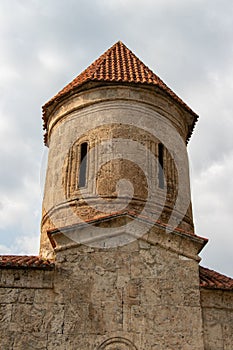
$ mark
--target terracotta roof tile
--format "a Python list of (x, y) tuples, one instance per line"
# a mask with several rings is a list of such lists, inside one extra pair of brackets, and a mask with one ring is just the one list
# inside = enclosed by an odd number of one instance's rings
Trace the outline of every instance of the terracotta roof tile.
[(212, 289), (231, 290), (233, 290), (233, 279), (217, 272), (204, 267), (200, 266), (199, 270), (200, 278), (200, 286), (205, 288)]
[(38, 256), (28, 256), (8, 255), (0, 255), (0, 268), (25, 268), (46, 269), (53, 269), (55, 265), (52, 261), (44, 259)]
[[(44, 127), (46, 130), (48, 117), (47, 115), (49, 106), (56, 102), (60, 101), (60, 99), (85, 83), (89, 81), (125, 83), (144, 84), (156, 86), (163, 91), (190, 113), (194, 116), (194, 125), (197, 120), (198, 117), (196, 113), (192, 111), (182, 99), (175, 94), (166, 84), (132, 52), (120, 41), (115, 44), (103, 54), (56, 95), (43, 106), (43, 111)], [(191, 136), (192, 130), (190, 130), (189, 138)]]

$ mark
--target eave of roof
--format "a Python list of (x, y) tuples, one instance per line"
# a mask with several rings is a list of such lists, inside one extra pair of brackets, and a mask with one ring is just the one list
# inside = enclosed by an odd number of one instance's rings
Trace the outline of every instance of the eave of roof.
[(29, 256), (23, 255), (25, 256), (13, 255), (0, 255), (0, 269), (3, 268), (9, 268), (13, 269), (17, 268), (24, 269), (32, 269), (49, 270), (53, 270), (55, 266), (54, 262), (50, 260), (44, 259), (38, 256)]
[(148, 223), (157, 225), (162, 228), (165, 228), (188, 235), (201, 238), (207, 241), (208, 241), (208, 239), (201, 237), (197, 236), (193, 231), (189, 231), (176, 227), (175, 229), (167, 224), (159, 220), (153, 220), (152, 215), (151, 216), (147, 215), (142, 215), (132, 210), (122, 210), (124, 211), (119, 211), (106, 214), (101, 214), (81, 222), (74, 225), (67, 226), (62, 228), (54, 228), (46, 232), (52, 233), (58, 231), (62, 231), (63, 229), (67, 229), (71, 228), (75, 226), (80, 226), (80, 227), (84, 226), (88, 224), (94, 224), (109, 220), (117, 217), (126, 216), (142, 221), (148, 222)]
[(198, 118), (197, 114), (178, 96), (149, 68), (130, 50), (120, 41), (119, 41), (111, 47), (80, 74), (42, 107), (44, 124), (44, 129), (47, 129), (47, 125), (49, 112), (51, 106), (60, 102), (64, 97), (69, 95), (88, 82), (123, 83), (140, 84), (150, 86), (155, 86), (160, 89), (194, 117), (193, 125), (191, 127), (187, 138), (187, 142), (191, 136), (193, 129)]
[(200, 266), (199, 268), (200, 282), (200, 287), (208, 289), (228, 290), (233, 290), (233, 279), (224, 275), (221, 274), (213, 270)]
[(123, 211), (115, 212), (103, 215), (98, 215), (82, 222), (76, 224), (70, 225), (64, 226), (66, 227), (54, 228), (47, 231), (48, 236), (53, 247), (53, 249), (56, 245), (53, 239), (53, 235), (62, 232), (67, 232), (74, 229), (78, 228), (82, 228), (90, 224), (94, 225), (117, 218), (122, 217), (128, 217), (132, 219), (147, 223), (153, 226), (157, 226), (161, 229), (166, 229), (175, 234), (180, 236), (187, 237), (192, 240), (198, 242), (201, 246), (200, 251), (207, 243), (209, 239), (196, 235), (193, 231), (188, 231), (178, 227), (175, 228), (159, 220), (154, 220), (151, 216), (143, 215), (131, 210), (125, 210)]

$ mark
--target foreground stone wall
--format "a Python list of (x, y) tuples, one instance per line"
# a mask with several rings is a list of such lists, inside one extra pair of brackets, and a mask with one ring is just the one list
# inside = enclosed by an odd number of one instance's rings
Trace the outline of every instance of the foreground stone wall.
[[(17, 269), (5, 268), (0, 270), (0, 350), (47, 349), (47, 345), (50, 332), (57, 332), (58, 328), (56, 320), (56, 313), (60, 311), (62, 307), (54, 299), (53, 281), (54, 275), (54, 271), (47, 271), (31, 269)], [(54, 345), (53, 349), (57, 348)]]
[(201, 301), (203, 318), (204, 332), (204, 336), (205, 350), (232, 350), (233, 346), (233, 295), (232, 291), (211, 290), (203, 289), (201, 291)]
[[(78, 251), (74, 248), (67, 253), (63, 250), (57, 255), (58, 261), (65, 275), (72, 265), (72, 288), (68, 289), (66, 294), (67, 302), (64, 323), (64, 333), (69, 334), (69, 339), (73, 335), (79, 343), (80, 349), (114, 349), (114, 345), (119, 349), (158, 349), (162, 350), (169, 349), (203, 349), (199, 286), (198, 268), (197, 262), (190, 259), (184, 259), (175, 254), (157, 246), (152, 246), (144, 242), (137, 241), (127, 246), (115, 249), (109, 249), (107, 252), (90, 248), (80, 247)], [(60, 286), (60, 294), (64, 293), (64, 286)], [(129, 342), (128, 346), (122, 344), (124, 340)], [(119, 342), (114, 344), (116, 338)], [(102, 345), (106, 342), (106, 347)]]
[(57, 248), (56, 257), (56, 271), (42, 271), (2, 269), (2, 282), (0, 290), (1, 302), (0, 323), (1, 331), (0, 350), (25, 350), (29, 349), (56, 350), (98, 350), (105, 349), (136, 350), (154, 349), (165, 350), (169, 349), (184, 350), (203, 350), (202, 327), (199, 286), (198, 261), (183, 255), (189, 249), (191, 255), (194, 250), (193, 246), (179, 237), (179, 243), (174, 239), (172, 244), (168, 235), (167, 240), (171, 247), (165, 247), (165, 238), (154, 244), (150, 244), (145, 240), (138, 240), (121, 247), (105, 250), (78, 245), (69, 249)]

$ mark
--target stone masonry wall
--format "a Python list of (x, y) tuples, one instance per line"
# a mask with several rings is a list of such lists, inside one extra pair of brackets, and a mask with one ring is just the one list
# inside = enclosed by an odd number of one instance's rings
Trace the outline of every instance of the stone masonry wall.
[[(0, 350), (12, 350), (47, 349), (48, 338), (48, 334), (54, 332), (58, 332), (58, 326), (56, 320), (56, 313), (60, 313), (62, 308), (54, 299), (53, 281), (54, 271), (47, 271), (31, 269), (22, 269), (0, 268)], [(53, 349), (57, 348), (54, 345)]]
[(232, 291), (211, 290), (203, 289), (201, 291), (201, 301), (203, 318), (204, 332), (204, 338), (205, 350), (232, 350), (233, 342), (233, 295)]
[[(0, 321), (1, 335), (0, 350), (102, 350), (118, 349), (123, 350), (203, 350), (202, 328), (200, 302), (198, 265), (197, 261), (163, 247), (159, 244), (150, 244), (145, 241), (138, 240), (126, 246), (105, 250), (78, 245), (69, 249), (59, 249), (56, 254), (56, 272), (32, 271), (26, 273), (32, 276), (31, 287), (27, 283), (29, 277), (25, 276), (25, 271), (8, 269), (2, 270), (4, 283), (0, 289), (1, 303)], [(17, 276), (16, 285), (12, 284), (16, 272)]]

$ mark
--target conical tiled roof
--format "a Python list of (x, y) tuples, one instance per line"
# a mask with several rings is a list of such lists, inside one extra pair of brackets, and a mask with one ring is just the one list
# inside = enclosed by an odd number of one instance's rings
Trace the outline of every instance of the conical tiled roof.
[(197, 119), (197, 116), (169, 87), (130, 50), (120, 41), (119, 41), (111, 47), (80, 74), (70, 83), (66, 86), (55, 96), (43, 106), (43, 117), (46, 129), (48, 108), (53, 104), (60, 101), (59, 100), (63, 97), (74, 91), (77, 88), (90, 81), (103, 82), (129, 83), (150, 85), (159, 87), (162, 90), (186, 110), (194, 116), (194, 124)]

